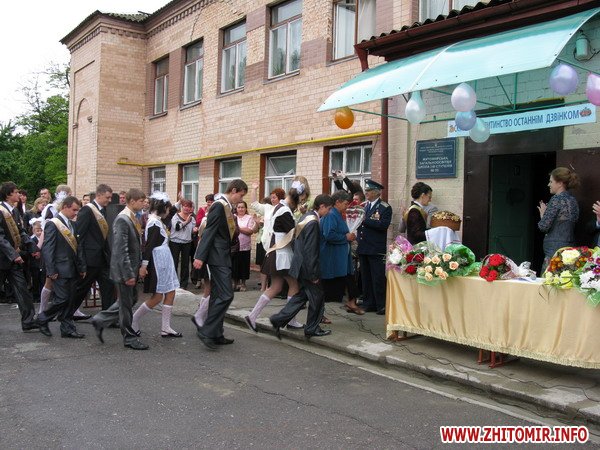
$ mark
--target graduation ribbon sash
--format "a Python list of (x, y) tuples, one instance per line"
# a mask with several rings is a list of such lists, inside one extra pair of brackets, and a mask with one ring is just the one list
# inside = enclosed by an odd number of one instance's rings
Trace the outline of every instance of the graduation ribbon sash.
[(65, 239), (74, 252), (77, 253), (77, 240), (71, 231), (59, 218), (54, 218), (50, 220), (57, 228), (60, 233)]
[(109, 229), (108, 224), (106, 220), (100, 211), (96, 207), (91, 205), (92, 204), (85, 205), (90, 208), (92, 211), (97, 222), (99, 226), (104, 239), (106, 240), (108, 235)]
[(3, 215), (8, 227), (9, 232), (13, 241), (15, 248), (17, 252), (21, 244), (21, 238), (18, 227), (10, 211), (6, 207), (6, 206), (0, 203), (0, 209)]

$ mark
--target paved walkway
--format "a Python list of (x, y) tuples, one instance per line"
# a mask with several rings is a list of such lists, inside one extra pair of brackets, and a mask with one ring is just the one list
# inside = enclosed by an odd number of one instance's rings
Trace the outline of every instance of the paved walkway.
[[(441, 382), (449, 380), (477, 388), (508, 402), (512, 399), (529, 404), (534, 408), (541, 407), (559, 412), (580, 422), (588, 421), (600, 426), (600, 371), (565, 367), (521, 358), (502, 367), (491, 369), (485, 364), (477, 364), (478, 351), (473, 348), (421, 336), (400, 342), (385, 341), (384, 317), (371, 313), (360, 316), (348, 313), (338, 304), (326, 303), (326, 314), (334, 323), (322, 327), (333, 330), (330, 336), (310, 339), (313, 345), (323, 346), (336, 351), (403, 369), (407, 369), (438, 378)], [(251, 310), (259, 296), (259, 292), (256, 288), (256, 282), (251, 282), (248, 292), (237, 292), (227, 315), (229, 321), (245, 327), (243, 318)], [(200, 291), (193, 288), (191, 292), (178, 289), (174, 311), (176, 315), (191, 315), (196, 311)], [(260, 333), (274, 333), (267, 317), (281, 309), (285, 301), (275, 298), (264, 310), (258, 324)], [(288, 339), (303, 340), (303, 331), (283, 331), (283, 344)], [(299, 313), (299, 320), (304, 321), (306, 310)]]

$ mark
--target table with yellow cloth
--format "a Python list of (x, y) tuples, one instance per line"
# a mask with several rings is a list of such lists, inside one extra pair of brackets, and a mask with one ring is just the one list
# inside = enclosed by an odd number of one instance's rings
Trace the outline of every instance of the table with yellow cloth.
[(571, 366), (586, 368), (600, 368), (600, 309), (590, 306), (583, 295), (574, 289), (563, 290), (551, 289), (542, 285), (540, 280), (533, 282), (514, 280), (488, 282), (478, 277), (460, 277), (450, 278), (436, 286), (430, 286), (417, 283), (415, 276), (402, 275), (391, 269), (387, 274), (386, 328), (388, 337), (396, 331), (404, 331), (467, 345), (481, 349)]

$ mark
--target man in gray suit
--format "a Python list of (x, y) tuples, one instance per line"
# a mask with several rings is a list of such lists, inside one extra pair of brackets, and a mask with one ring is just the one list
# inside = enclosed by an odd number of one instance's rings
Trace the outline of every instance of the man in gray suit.
[(96, 335), (103, 344), (104, 341), (102, 335), (104, 328), (116, 322), (118, 318), (124, 341), (124, 346), (136, 350), (147, 350), (149, 346), (138, 339), (138, 333), (132, 329), (131, 325), (133, 312), (133, 307), (137, 301), (137, 281), (138, 275), (143, 278), (146, 274), (146, 269), (141, 267), (141, 227), (135, 216), (143, 207), (145, 195), (141, 190), (133, 188), (126, 192), (126, 206), (116, 217), (112, 226), (112, 248), (110, 264), (110, 277), (117, 287), (119, 295), (119, 301), (106, 310), (99, 313), (91, 320), (96, 331)]
[(315, 336), (320, 337), (331, 334), (331, 330), (322, 330), (319, 325), (323, 316), (324, 302), (323, 291), (320, 286), (320, 262), (319, 258), (320, 248), (320, 218), (329, 213), (333, 205), (333, 201), (330, 195), (319, 195), (314, 199), (313, 209), (301, 217), (296, 229), (296, 237), (294, 243), (294, 254), (289, 271), (289, 275), (297, 279), (301, 286), (300, 291), (289, 300), (281, 311), (269, 318), (275, 330), (276, 336), (281, 340), (280, 328), (286, 326), (291, 319), (295, 317), (308, 300), (308, 314), (304, 331), (307, 338)]
[(207, 317), (202, 327), (197, 327), (198, 336), (207, 348), (214, 350), (220, 345), (232, 344), (233, 340), (225, 338), (223, 334), (223, 323), (226, 312), (233, 299), (234, 295), (231, 280), (231, 256), (230, 251), (232, 238), (235, 232), (236, 226), (233, 216), (233, 208), (241, 201), (248, 190), (247, 184), (242, 179), (237, 179), (230, 182), (224, 195), (213, 203), (208, 213), (206, 226), (196, 251), (193, 265), (195, 269), (201, 269), (203, 265), (207, 263), (211, 279), (211, 290), (209, 306)]

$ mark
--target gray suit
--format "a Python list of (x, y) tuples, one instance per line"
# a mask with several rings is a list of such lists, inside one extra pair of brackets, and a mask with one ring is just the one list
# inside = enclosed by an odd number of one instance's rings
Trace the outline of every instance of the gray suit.
[(126, 343), (137, 339), (135, 332), (131, 327), (133, 307), (137, 301), (137, 284), (133, 286), (127, 286), (124, 282), (132, 278), (137, 279), (141, 261), (141, 246), (140, 235), (131, 219), (124, 215), (118, 215), (115, 219), (112, 226), (112, 247), (110, 265), (110, 277), (117, 287), (119, 295), (119, 302), (113, 304), (108, 309), (97, 314), (93, 320), (104, 328), (112, 324), (119, 322), (124, 341)]

